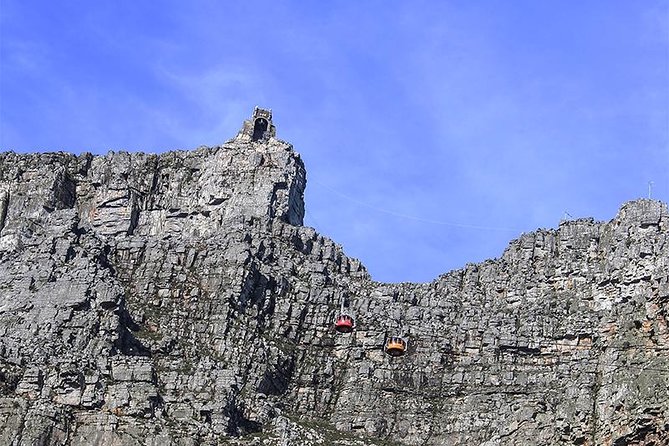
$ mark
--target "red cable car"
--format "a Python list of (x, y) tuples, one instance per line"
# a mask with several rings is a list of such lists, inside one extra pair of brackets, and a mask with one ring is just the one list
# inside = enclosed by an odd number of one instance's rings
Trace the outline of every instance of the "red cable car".
[(342, 314), (337, 317), (334, 327), (336, 331), (340, 333), (349, 333), (353, 331), (354, 325), (354, 321), (352, 317), (346, 314)]

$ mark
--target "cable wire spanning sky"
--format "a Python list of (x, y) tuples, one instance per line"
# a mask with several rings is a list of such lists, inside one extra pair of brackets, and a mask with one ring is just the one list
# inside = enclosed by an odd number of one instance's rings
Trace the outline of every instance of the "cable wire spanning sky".
[(256, 105), (273, 109), (278, 137), (293, 144), (305, 161), (308, 174), (305, 223), (341, 244), (348, 255), (361, 259), (375, 279), (383, 281), (430, 281), (444, 272), (500, 255), (511, 240), (534, 229), (556, 227), (565, 216), (610, 220), (625, 201), (649, 196), (665, 201), (669, 198), (669, 0), (625, 1), (606, 0), (500, 1), (251, 1), (38, 1), (0, 0), (0, 149), (20, 152), (59, 151), (105, 153), (109, 150), (157, 152), (217, 145), (233, 137)]

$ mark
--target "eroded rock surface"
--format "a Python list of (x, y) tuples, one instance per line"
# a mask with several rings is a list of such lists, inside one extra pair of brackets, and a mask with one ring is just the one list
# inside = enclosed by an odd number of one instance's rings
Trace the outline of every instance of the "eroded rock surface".
[[(289, 145), (275, 138), (270, 114), (252, 118), (236, 138), (219, 147), (157, 155), (117, 153), (102, 156), (62, 154), (0, 155), (0, 445), (531, 445), (564, 444), (583, 445), (669, 444), (669, 273), (669, 218), (665, 204), (647, 199), (626, 203), (612, 222), (569, 221), (552, 230), (539, 230), (513, 241), (501, 257), (448, 273), (427, 284), (385, 284), (372, 281), (359, 261), (347, 257), (336, 243), (303, 226), (305, 171), (299, 156)], [(356, 331), (338, 335), (331, 325), (343, 300), (356, 318)], [(408, 354), (395, 359), (383, 353), (384, 340), (394, 334), (408, 339)], [(255, 127), (262, 117), (267, 120), (261, 132)]]

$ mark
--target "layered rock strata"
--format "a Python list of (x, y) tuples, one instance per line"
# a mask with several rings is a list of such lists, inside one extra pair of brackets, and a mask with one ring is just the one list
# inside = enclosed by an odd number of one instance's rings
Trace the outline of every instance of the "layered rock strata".
[[(386, 284), (373, 281), (359, 261), (347, 257), (336, 243), (303, 226), (305, 168), (292, 146), (276, 139), (270, 113), (249, 120), (237, 137), (222, 146), (162, 154), (112, 153), (105, 156), (0, 153), (0, 444), (7, 445), (498, 445), (567, 444), (580, 445), (669, 444), (669, 273), (669, 220), (666, 204), (644, 199), (624, 204), (613, 221), (604, 223), (586, 219), (563, 222), (557, 229), (539, 230), (512, 241), (500, 258), (464, 267), (426, 284)], [(337, 334), (331, 325), (343, 302), (357, 321), (352, 334)], [(392, 358), (382, 352), (386, 338), (400, 334), (408, 343), (407, 355)], [(260, 118), (268, 120), (263, 131), (254, 128)]]

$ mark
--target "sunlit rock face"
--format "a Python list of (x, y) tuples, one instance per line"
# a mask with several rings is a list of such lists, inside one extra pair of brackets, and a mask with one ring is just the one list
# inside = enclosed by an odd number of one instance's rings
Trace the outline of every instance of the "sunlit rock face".
[[(428, 284), (384, 284), (373, 281), (359, 262), (346, 256), (337, 244), (303, 225), (306, 177), (303, 162), (290, 145), (277, 139), (270, 111), (257, 109), (236, 138), (219, 147), (161, 154), (113, 153), (104, 156), (0, 153), (0, 445), (530, 445), (669, 445), (669, 307), (669, 218), (665, 204), (647, 199), (626, 203), (611, 222), (565, 221), (557, 229), (536, 231), (513, 241), (501, 257), (445, 274)], [(342, 308), (356, 320), (352, 334), (337, 333), (332, 324)], [(405, 355), (393, 357), (383, 352), (386, 340), (394, 335), (406, 341)]]

